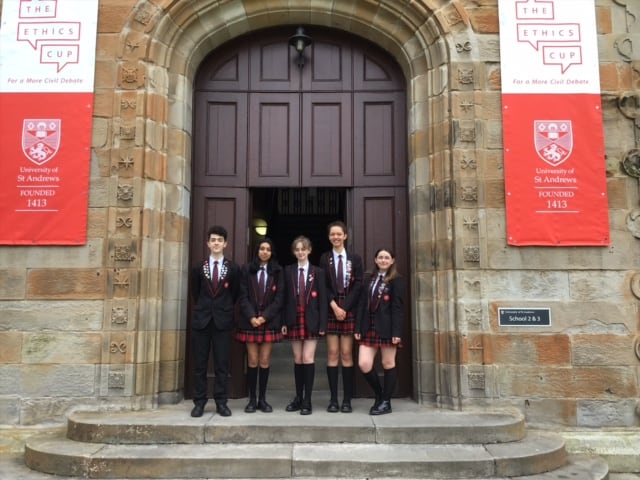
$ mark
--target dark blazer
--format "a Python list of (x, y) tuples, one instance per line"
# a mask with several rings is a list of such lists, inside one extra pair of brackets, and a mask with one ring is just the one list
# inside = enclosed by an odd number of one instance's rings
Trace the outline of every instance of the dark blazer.
[(395, 277), (391, 282), (385, 283), (383, 288), (378, 290), (372, 298), (371, 294), (372, 284), (377, 278), (377, 274), (365, 274), (356, 321), (355, 332), (364, 336), (370, 328), (370, 311), (374, 313), (374, 317), (376, 332), (381, 338), (388, 339), (395, 337), (402, 337), (402, 333), (404, 314), (404, 306), (405, 284), (404, 278), (400, 276)]
[[(346, 294), (342, 308), (347, 311), (354, 311), (357, 309), (360, 297), (360, 291), (362, 286), (363, 270), (363, 265), (361, 257), (357, 254), (353, 254), (345, 250), (347, 259), (343, 268), (348, 269), (347, 263), (351, 263), (350, 273), (346, 289)], [(333, 251), (324, 252), (319, 261), (319, 267), (325, 271), (327, 283), (327, 302), (329, 303), (337, 298), (336, 269), (334, 262)]]
[[(281, 266), (277, 263), (267, 265), (267, 281), (263, 303), (264, 309), (261, 314), (266, 319), (265, 328), (267, 329), (280, 330), (282, 324), (281, 319), (281, 312), (284, 302), (284, 272)], [(247, 264), (242, 269), (238, 302), (239, 310), (238, 327), (243, 330), (251, 330), (254, 328), (250, 322), (251, 318), (258, 316), (259, 309), (258, 300), (258, 286), (257, 273), (251, 264)]]
[(204, 329), (209, 325), (210, 321), (214, 321), (216, 328), (223, 330), (232, 329), (234, 320), (234, 306), (239, 292), (240, 270), (238, 265), (225, 257), (219, 271), (220, 279), (215, 292), (209, 274), (209, 259), (207, 258), (191, 269), (191, 293), (194, 304), (191, 325), (193, 329)]
[[(317, 334), (321, 331), (326, 331), (327, 325), (328, 301), (327, 302), (325, 271), (313, 265), (310, 265), (307, 273), (306, 292), (305, 318), (306, 326), (313, 335)], [(297, 311), (297, 297), (298, 265), (296, 263), (285, 267), (285, 312), (284, 318), (285, 324), (289, 327), (296, 325)]]

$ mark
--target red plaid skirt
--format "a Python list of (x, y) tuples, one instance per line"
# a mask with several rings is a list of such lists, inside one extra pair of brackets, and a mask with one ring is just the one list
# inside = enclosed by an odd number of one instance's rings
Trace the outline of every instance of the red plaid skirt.
[(306, 327), (305, 318), (305, 312), (304, 307), (297, 306), (297, 311), (296, 323), (293, 327), (288, 327), (286, 339), (291, 340), (300, 340), (317, 339), (319, 335), (314, 335), (309, 332)]
[(374, 323), (375, 314), (370, 314), (370, 324), (369, 329), (364, 336), (362, 336), (359, 342), (360, 344), (372, 347), (392, 346), (396, 346), (398, 348), (403, 348), (401, 343), (394, 345), (391, 338), (383, 338), (378, 335), (375, 329), (375, 321)]
[[(349, 310), (344, 321), (337, 321), (331, 307), (329, 307), (328, 324), (326, 333), (329, 335), (352, 335), (355, 330), (355, 314)], [(345, 295), (338, 294), (335, 300), (341, 308), (344, 301)]]
[(239, 330), (236, 332), (235, 339), (243, 343), (278, 343), (282, 341), (283, 337), (281, 331), (272, 329), (267, 329), (262, 325), (251, 330)]

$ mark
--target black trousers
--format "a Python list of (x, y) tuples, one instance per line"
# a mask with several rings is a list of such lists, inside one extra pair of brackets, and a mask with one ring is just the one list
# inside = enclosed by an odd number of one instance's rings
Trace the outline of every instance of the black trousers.
[(214, 372), (215, 376), (214, 387), (214, 397), (216, 404), (226, 404), (228, 397), (229, 358), (233, 332), (229, 329), (221, 330), (216, 327), (212, 320), (204, 329), (192, 329), (191, 335), (192, 353), (194, 364), (194, 391), (193, 400), (194, 404), (207, 404), (207, 371), (209, 355), (213, 349)]

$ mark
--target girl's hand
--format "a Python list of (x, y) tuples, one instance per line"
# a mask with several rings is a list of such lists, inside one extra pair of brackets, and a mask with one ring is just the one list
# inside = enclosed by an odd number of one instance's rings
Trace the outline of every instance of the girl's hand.
[(361, 341), (361, 334), (359, 333), (354, 333), (354, 338), (359, 341), (360, 339)]
[(259, 325), (258, 320), (256, 317), (252, 317), (250, 321), (250, 323), (254, 328), (258, 326)]
[(400, 337), (392, 337), (392, 344), (396, 345), (400, 343), (401, 339)]
[(323, 336), (325, 335), (325, 331), (319, 331), (319, 336)]
[(286, 336), (287, 334), (287, 326), (282, 326), (281, 329), (281, 333)]
[(346, 311), (340, 307), (336, 305), (333, 309), (334, 315), (337, 321), (344, 321), (346, 318)]

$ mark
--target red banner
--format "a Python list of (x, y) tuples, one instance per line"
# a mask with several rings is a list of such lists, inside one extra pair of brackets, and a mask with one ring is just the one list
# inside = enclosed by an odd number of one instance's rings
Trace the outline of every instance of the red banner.
[(506, 212), (508, 220), (508, 243), (514, 245), (608, 245), (610, 241), (600, 97), (596, 95), (579, 94), (573, 95), (515, 95), (504, 94), (503, 101)]
[(3, 153), (0, 176), (0, 222), (4, 227), (0, 236), (3, 244), (84, 244), (86, 235), (89, 162), (91, 135), (91, 119), (93, 94), (82, 93), (72, 94), (0, 94), (0, 130), (2, 137)]
[(507, 228), (507, 242), (511, 245), (595, 245), (604, 246), (610, 243), (602, 115), (601, 108), (594, 0), (499, 0), (500, 20), (504, 160)]
[(0, 234), (0, 244), (21, 245), (73, 245), (86, 243), (94, 74), (98, 0), (4, 0), (0, 36), (0, 134), (3, 155), (0, 164), (0, 224), (4, 227)]

